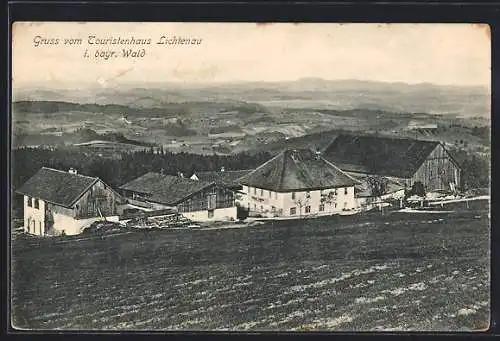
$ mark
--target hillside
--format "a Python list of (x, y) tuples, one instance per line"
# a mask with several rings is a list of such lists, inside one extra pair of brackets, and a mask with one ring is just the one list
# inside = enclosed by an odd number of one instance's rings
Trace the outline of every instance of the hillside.
[[(13, 238), (13, 282), (12, 319), (17, 328), (75, 330), (175, 330), (294, 331), (462, 331), (485, 330), (490, 323), (490, 251), (488, 208), (484, 203), (481, 208), (449, 213), (396, 213), (387, 215), (337, 216), (312, 219), (266, 222), (256, 227), (242, 225), (238, 228), (187, 230), (154, 229), (149, 231), (103, 237)], [(38, 291), (33, 290), (33, 281), (36, 277)]]
[[(444, 140), (454, 144), (464, 141), (473, 148), (489, 145), (490, 109), (489, 92), (487, 88), (439, 86), (428, 84), (410, 84), (357, 81), (331, 81), (309, 78), (291, 82), (259, 83), (189, 84), (166, 83), (126, 85), (114, 88), (60, 89), (15, 89), (12, 109), (14, 140), (23, 144), (53, 144), (66, 139), (78, 129), (92, 129), (98, 134), (119, 133), (126, 139), (160, 145), (175, 152), (232, 154), (244, 151), (272, 150), (304, 141), (306, 146), (315, 144), (316, 135), (329, 131), (352, 131)], [(408, 130), (410, 125), (438, 127), (432, 131)]]
[[(40, 101), (36, 102), (16, 102), (13, 106), (13, 134), (14, 146), (29, 145), (50, 145), (66, 143), (74, 144), (96, 140), (102, 140), (139, 145), (156, 144), (177, 152), (230, 154), (245, 151), (278, 151), (285, 147), (314, 147), (323, 142), (328, 132), (348, 131), (385, 134), (426, 139), (436, 139), (453, 144), (466, 144), (472, 148), (487, 147), (490, 142), (489, 135), (490, 125), (488, 119), (479, 117), (462, 118), (446, 115), (433, 115), (419, 112), (411, 113), (364, 109), (349, 109), (345, 110), (313, 108), (302, 109), (286, 107), (273, 109), (250, 103), (228, 104), (195, 102), (176, 104), (178, 111), (157, 108), (149, 109), (137, 109), (122, 105), (106, 105)], [(408, 129), (410, 124), (434, 125), (438, 128), (430, 131), (424, 129)], [(79, 136), (76, 131), (94, 131), (93, 136)]]

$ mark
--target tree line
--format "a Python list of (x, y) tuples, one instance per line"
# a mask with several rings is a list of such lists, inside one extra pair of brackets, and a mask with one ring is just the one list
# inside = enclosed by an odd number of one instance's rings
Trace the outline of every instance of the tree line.
[(271, 154), (266, 152), (252, 153), (245, 153), (223, 156), (215, 154), (209, 155), (204, 155), (184, 153), (174, 153), (160, 149), (155, 150), (151, 148), (146, 150), (131, 152), (121, 152), (119, 157), (113, 158), (102, 157), (95, 153), (90, 153), (67, 148), (37, 148), (23, 147), (12, 151), (12, 185), (14, 189), (19, 187), (39, 170), (43, 166), (57, 169), (66, 170), (72, 167), (77, 169), (79, 173), (100, 178), (109, 185), (116, 187), (148, 172), (161, 172), (165, 174), (176, 175), (180, 172), (188, 176), (195, 172), (220, 170), (223, 166), (225, 170), (232, 170), (253, 169), (271, 158)]
[[(219, 170), (222, 166), (227, 170), (253, 169), (271, 158), (273, 154), (268, 152), (250, 153), (245, 152), (231, 155), (204, 155), (185, 153), (174, 153), (161, 149), (150, 148), (146, 150), (133, 152), (122, 152), (115, 158), (100, 157), (97, 153), (91, 153), (63, 147), (57, 148), (37, 148), (23, 147), (12, 151), (12, 171), (11, 176), (13, 189), (18, 188), (43, 166), (65, 170), (73, 167), (83, 174), (100, 178), (111, 186), (119, 186), (149, 171), (160, 172), (167, 174), (176, 175), (181, 172), (188, 176), (195, 172)], [(484, 156), (463, 150), (456, 149), (451, 152), (462, 168), (462, 186), (470, 188), (488, 187), (490, 183), (490, 160)]]

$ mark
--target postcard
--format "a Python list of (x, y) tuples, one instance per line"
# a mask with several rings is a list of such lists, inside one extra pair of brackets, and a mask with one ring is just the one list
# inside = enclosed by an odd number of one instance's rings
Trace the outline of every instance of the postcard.
[(14, 330), (163, 331), (483, 331), (490, 327), (491, 46), (489, 26), (473, 24), (235, 23), (57, 22), (15, 22), (12, 27), (11, 185), (10, 320)]

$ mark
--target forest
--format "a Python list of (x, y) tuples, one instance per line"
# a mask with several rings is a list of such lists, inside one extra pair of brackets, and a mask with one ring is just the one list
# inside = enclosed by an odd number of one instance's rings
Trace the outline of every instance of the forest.
[(156, 151), (152, 149), (141, 151), (121, 153), (120, 158), (104, 158), (94, 154), (80, 152), (66, 148), (35, 148), (23, 147), (12, 151), (12, 184), (15, 189), (20, 186), (43, 166), (58, 169), (68, 169), (72, 167), (78, 170), (82, 174), (98, 177), (111, 186), (119, 186), (147, 172), (153, 171), (158, 172), (162, 171), (166, 174), (177, 175), (180, 171), (188, 177), (195, 172), (219, 170), (222, 166), (227, 170), (253, 169), (272, 157), (269, 153), (264, 152), (253, 154), (242, 153), (227, 156), (215, 155), (203, 155), (184, 153), (173, 153), (161, 149)]

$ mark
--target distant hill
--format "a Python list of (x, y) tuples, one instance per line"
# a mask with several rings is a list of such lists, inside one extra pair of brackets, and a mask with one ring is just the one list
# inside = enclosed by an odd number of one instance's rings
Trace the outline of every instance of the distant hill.
[[(156, 107), (148, 108), (133, 108), (126, 105), (118, 104), (109, 104), (83, 103), (85, 104), (70, 102), (44, 100), (42, 101), (17, 101), (12, 103), (12, 111), (16, 113), (44, 113), (48, 114), (52, 113), (78, 111), (83, 112), (123, 115), (135, 115), (139, 114), (144, 115), (162, 115), (169, 114), (169, 110), (174, 108), (160, 108)], [(176, 105), (174, 109), (181, 110), (181, 105)]]
[[(11, 110), (15, 113), (44, 113), (48, 114), (52, 113), (76, 111), (116, 115), (139, 116), (151, 116), (172, 117), (189, 115), (191, 111), (210, 110), (217, 112), (224, 106), (227, 110), (237, 111), (244, 114), (251, 114), (255, 112), (268, 112), (265, 106), (255, 103), (249, 103), (242, 101), (237, 101), (223, 103), (217, 102), (208, 102), (200, 101), (173, 103), (162, 103), (160, 107), (142, 107), (135, 105), (138, 103), (126, 104), (121, 103), (127, 101), (123, 98), (115, 103), (105, 104), (90, 103), (71, 101), (73, 102), (45, 100), (31, 100), (13, 101)], [(121, 96), (127, 97), (126, 93)]]
[(111, 132), (100, 134), (91, 129), (83, 128), (75, 131), (75, 132), (58, 135), (31, 134), (15, 133), (13, 137), (13, 143), (14, 147), (25, 145), (53, 145), (76, 144), (94, 141), (98, 140), (101, 141), (113, 142), (138, 146), (149, 146), (152, 144), (127, 138), (122, 133), (116, 132)]
[(203, 102), (207, 105), (216, 102), (225, 102), (235, 104), (246, 102), (253, 102), (253, 106), (261, 104), (265, 107), (278, 106), (314, 108), (320, 103), (323, 109), (351, 109), (358, 108), (404, 112), (425, 112), (433, 114), (450, 114), (466, 116), (490, 116), (490, 90), (485, 87), (467, 87), (436, 85), (427, 83), (417, 84), (394, 83), (354, 80), (326, 80), (318, 78), (304, 78), (295, 81), (281, 82), (245, 82), (196, 84), (168, 83), (150, 83), (119, 85), (109, 88), (91, 88), (74, 90), (66, 89), (59, 90), (38, 88), (14, 89), (13, 96), (14, 101), (63, 101), (81, 103), (95, 103), (99, 105), (123, 105), (135, 108), (149, 108), (147, 112), (173, 109), (176, 104), (195, 102)]

